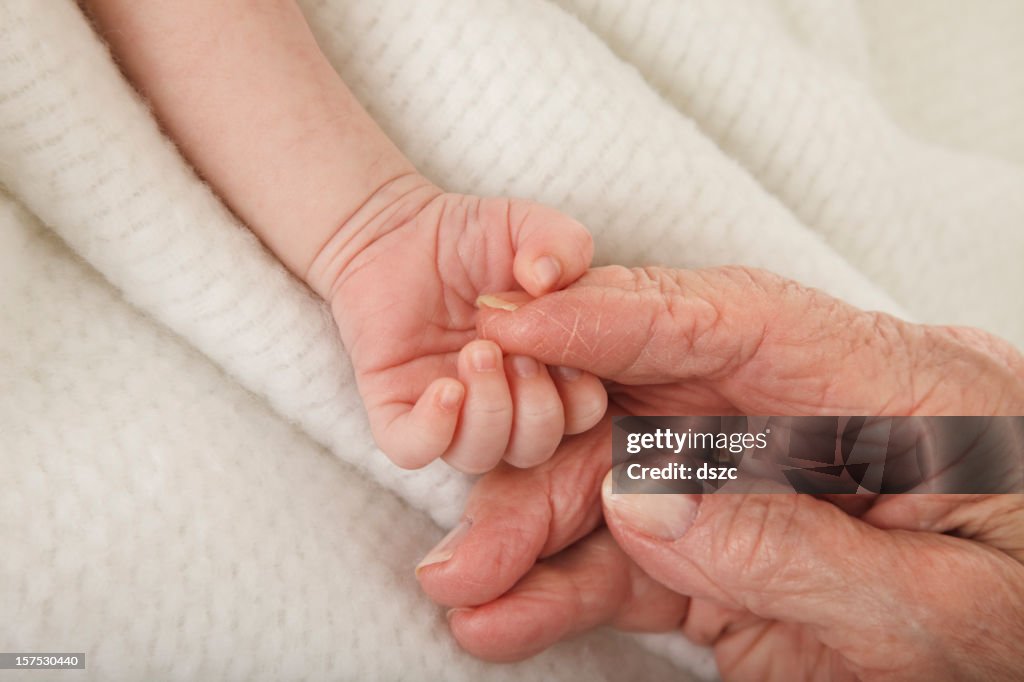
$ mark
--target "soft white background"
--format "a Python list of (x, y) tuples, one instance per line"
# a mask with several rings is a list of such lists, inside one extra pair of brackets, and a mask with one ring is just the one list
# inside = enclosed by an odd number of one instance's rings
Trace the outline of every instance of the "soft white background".
[[(163, 137), (70, 0), (0, 2), (0, 444), (0, 649), (86, 651), (92, 679), (679, 679), (669, 660), (709, 673), (707, 656), (665, 638), (643, 644), (609, 632), (588, 636), (519, 666), (486, 666), (456, 651), (439, 611), (418, 593), (411, 567), (458, 515), (468, 482), (441, 467), (399, 473), (374, 450), (346, 360), (323, 308), (236, 224)], [(309, 0), (302, 4), (325, 51), (368, 108), (425, 173), (453, 190), (522, 195), (548, 202), (580, 218), (596, 233), (599, 261), (690, 266), (738, 262), (769, 267), (859, 304), (924, 321), (979, 325), (1024, 346), (1024, 125), (1024, 4), (1009, 1), (605, 0)]]

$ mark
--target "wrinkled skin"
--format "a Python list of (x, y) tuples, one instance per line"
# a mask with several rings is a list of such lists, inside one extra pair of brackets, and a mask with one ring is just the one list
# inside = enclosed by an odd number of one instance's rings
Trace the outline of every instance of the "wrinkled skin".
[[(570, 635), (604, 624), (628, 630), (658, 631), (677, 628), (694, 641), (712, 646), (726, 680), (1016, 679), (1024, 664), (1024, 499), (1019, 495), (965, 496), (916, 495), (819, 499), (804, 495), (618, 496), (601, 487), (610, 463), (610, 424), (607, 418), (594, 430), (565, 440), (553, 459), (530, 471), (500, 467), (481, 480), (471, 495), (464, 517), (472, 522), (447, 560), (420, 566), (417, 573), (424, 590), (439, 603), (457, 608), (449, 613), (451, 629), (464, 649), (489, 660), (511, 660), (529, 656)], [(1024, 362), (1008, 344), (973, 330), (922, 327), (861, 311), (767, 273), (731, 268), (692, 272), (609, 268), (592, 271), (571, 288), (525, 304), (514, 312), (492, 310), (480, 320), (481, 332), (511, 352), (530, 352), (543, 361), (578, 366), (610, 379), (611, 413), (648, 414), (1024, 414)], [(685, 532), (665, 534), (662, 521), (691, 510), (698, 499), (697, 515)], [(639, 503), (655, 509), (656, 525), (638, 525), (632, 511)]]
[[(534, 372), (528, 379), (519, 375), (493, 342), (476, 340), (477, 297), (517, 287), (537, 295), (568, 285), (587, 269), (593, 250), (589, 233), (578, 223), (552, 209), (528, 202), (443, 193), (418, 175), (400, 178), (376, 195), (352, 217), (320, 255), (306, 278), (329, 299), (344, 343), (349, 353), (377, 443), (399, 466), (417, 468), (443, 455), (451, 465), (472, 474), (489, 470), (503, 457), (519, 466), (531, 466), (551, 456), (564, 432), (575, 433), (593, 426), (604, 413), (607, 398), (597, 378), (587, 375), (566, 378), (521, 358)], [(543, 256), (553, 256), (560, 266), (553, 279), (539, 278), (532, 265)], [(473, 370), (474, 351), (494, 357), (496, 368), (480, 372)], [(446, 390), (457, 402), (446, 406), (442, 399)]]

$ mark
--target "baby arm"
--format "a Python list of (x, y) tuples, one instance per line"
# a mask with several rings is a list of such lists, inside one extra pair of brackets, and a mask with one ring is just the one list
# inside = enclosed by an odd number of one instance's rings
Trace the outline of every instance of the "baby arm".
[(549, 208), (519, 200), (483, 198), (446, 193), (421, 176), (359, 104), (321, 52), (294, 0), (178, 0), (172, 3), (131, 0), (87, 0), (83, 3), (128, 77), (150, 103), (165, 130), (216, 193), (291, 271), (329, 302), (353, 365), (377, 443), (398, 464), (415, 468), (441, 456), (459, 470), (483, 472), (504, 458), (523, 467), (543, 461), (553, 452), (563, 433), (583, 431), (602, 417), (606, 398), (598, 379), (575, 371), (549, 371), (525, 355), (505, 358), (493, 342), (475, 339), (476, 298), (489, 292), (521, 288), (535, 296), (566, 286), (586, 271), (593, 250), (583, 226)]

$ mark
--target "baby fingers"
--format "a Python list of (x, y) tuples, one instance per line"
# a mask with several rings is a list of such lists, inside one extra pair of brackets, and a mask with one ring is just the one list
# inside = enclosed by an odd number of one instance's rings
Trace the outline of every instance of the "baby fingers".
[(595, 375), (570, 367), (557, 366), (549, 368), (560, 397), (565, 416), (565, 433), (570, 435), (584, 432), (596, 425), (604, 415), (607, 408), (607, 393), (600, 380)]
[(557, 388), (546, 368), (532, 358), (519, 355), (506, 357), (505, 366), (514, 407), (514, 418), (510, 437), (504, 459), (514, 466), (525, 468), (535, 466), (549, 459), (557, 447), (563, 435), (565, 422), (562, 401)]
[(457, 361), (459, 378), (467, 390), (459, 422), (450, 446), (443, 457), (451, 466), (466, 473), (476, 474), (490, 471), (503, 457), (512, 431), (513, 413), (513, 402), (503, 365), (501, 349), (491, 341), (473, 341), (465, 346), (460, 353)]
[(376, 442), (394, 463), (403, 468), (416, 469), (425, 466), (445, 452), (451, 442), (459, 420), (460, 409), (465, 395), (465, 389), (461, 383), (451, 378), (439, 378), (431, 383), (411, 408), (407, 404), (398, 402), (379, 406), (370, 411), (371, 424)]

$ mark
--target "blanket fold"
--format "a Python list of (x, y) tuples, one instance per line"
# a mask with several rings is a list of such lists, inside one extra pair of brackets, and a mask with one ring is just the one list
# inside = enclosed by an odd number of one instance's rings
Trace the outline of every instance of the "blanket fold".
[[(908, 9), (881, 2), (694, 0), (381, 0), (300, 0), (321, 47), (361, 101), (421, 170), (447, 189), (490, 195), (517, 195), (548, 203), (580, 219), (594, 232), (599, 262), (694, 267), (738, 263), (768, 268), (865, 307), (927, 322), (977, 325), (1024, 346), (1024, 319), (1014, 293), (1024, 288), (1024, 159), (1017, 136), (999, 154), (994, 134), (972, 128), (970, 102), (936, 90), (961, 117), (930, 116), (900, 88), (916, 78), (905, 64), (927, 61), (928, 43), (899, 41), (890, 26), (907, 24)], [(181, 493), (215, 495), (223, 471), (248, 465), (240, 447), (257, 447), (255, 462), (281, 472), (291, 441), (300, 470), (321, 472), (320, 447), (345, 463), (343, 479), (360, 490), (366, 506), (339, 504), (339, 525), (364, 515), (377, 530), (418, 538), (431, 528), (420, 512), (444, 528), (458, 520), (471, 481), (438, 463), (416, 473), (396, 469), (374, 446), (346, 357), (325, 307), (273, 259), (195, 175), (120, 73), (73, 0), (0, 2), (0, 182), (6, 192), (2, 218), (12, 254), (24, 254), (29, 269), (8, 261), (10, 292), (30, 291), (23, 283), (61, 271), (60, 280), (38, 290), (70, 298), (76, 278), (94, 299), (90, 319), (72, 315), (76, 325), (123, 325), (126, 334), (162, 339), (154, 373), (117, 355), (112, 338), (91, 346), (104, 367), (120, 367), (122, 399), (93, 411), (89, 448), (72, 449), (101, 489), (116, 490), (116, 457), (135, 457), (155, 443), (151, 461), (165, 463), (188, 444), (174, 434), (174, 421), (201, 434), (233, 413), (256, 436), (269, 429), (279, 459), (233, 428), (239, 442), (223, 465), (185, 477)], [(82, 353), (57, 342), (72, 327), (53, 306), (44, 318), (7, 294), (0, 340), (12, 383), (64, 415), (75, 408), (48, 397), (61, 386), (35, 370), (50, 361), (30, 354), (15, 334), (45, 324), (55, 352), (85, 363)], [(0, 449), (26, 467), (53, 444), (44, 422), (9, 400), (0, 404)], [(351, 587), (369, 562), (403, 577), (379, 582), (426, 614), (398, 549), (373, 558), (354, 551), (337, 560), (354, 572), (338, 578)], [(162, 388), (184, 400), (192, 383), (224, 397), (206, 419), (157, 397), (169, 424), (143, 408)], [(412, 634), (408, 646), (449, 659), (466, 675), (483, 669), (453, 656), (441, 622)], [(664, 636), (645, 643), (682, 666), (711, 675), (709, 653)], [(980, 121), (1021, 120), (1021, 93), (987, 86)], [(302, 598), (301, 562), (259, 576), (287, 601)], [(123, 499), (118, 509), (145, 526), (164, 487)], [(656, 676), (671, 673), (660, 657), (647, 660), (630, 641), (612, 639), (635, 668)], [(998, 40), (978, 60), (1024, 64), (1024, 41)], [(565, 679), (591, 643), (547, 657), (553, 679)], [(956, 13), (921, 19), (956, 52)], [(156, 611), (140, 618), (151, 630), (130, 641), (158, 642), (175, 628)], [(25, 593), (36, 599), (75, 588), (72, 569)], [(95, 552), (122, 521), (101, 513), (92, 529)], [(410, 522), (394, 521), (403, 503), (390, 498), (379, 513), (370, 502), (379, 485), (404, 501)], [(80, 531), (56, 514), (36, 519), (52, 537)], [(308, 477), (272, 491), (281, 505), (312, 483)], [(202, 603), (185, 599), (162, 607), (197, 619)], [(58, 620), (34, 620), (27, 633), (66, 633)], [(53, 365), (82, 381), (100, 380), (66, 359)], [(109, 284), (104, 285), (44, 234), (47, 229)], [(270, 544), (283, 552), (316, 546), (312, 532), (300, 545), (278, 538)], [(0, 592), (11, 590), (32, 566), (20, 561)], [(245, 528), (277, 532), (270, 515), (258, 516)], [(371, 652), (359, 668), (331, 668), (344, 678), (369, 670)], [(1008, 5), (994, 1), (981, 16), (1010, 16)], [(125, 555), (149, 551), (150, 544), (133, 535)], [(326, 612), (305, 624), (333, 633)], [(980, 51), (985, 28), (973, 25), (967, 36)], [(292, 527), (325, 520), (307, 508)], [(182, 637), (196, 647), (204, 628), (198, 623)], [(400, 616), (392, 609), (378, 619), (400, 630)], [(233, 487), (235, 512), (253, 502)], [(111, 286), (135, 311), (98, 292)], [(203, 552), (205, 545), (189, 534), (183, 545)], [(373, 539), (352, 540), (360, 551), (372, 552)], [(24, 556), (45, 557), (50, 545), (39, 545)], [(58, 441), (73, 427), (54, 420)], [(177, 376), (164, 365), (168, 356), (181, 366)], [(220, 608), (246, 612), (228, 597)], [(241, 479), (261, 486), (257, 474)]]

